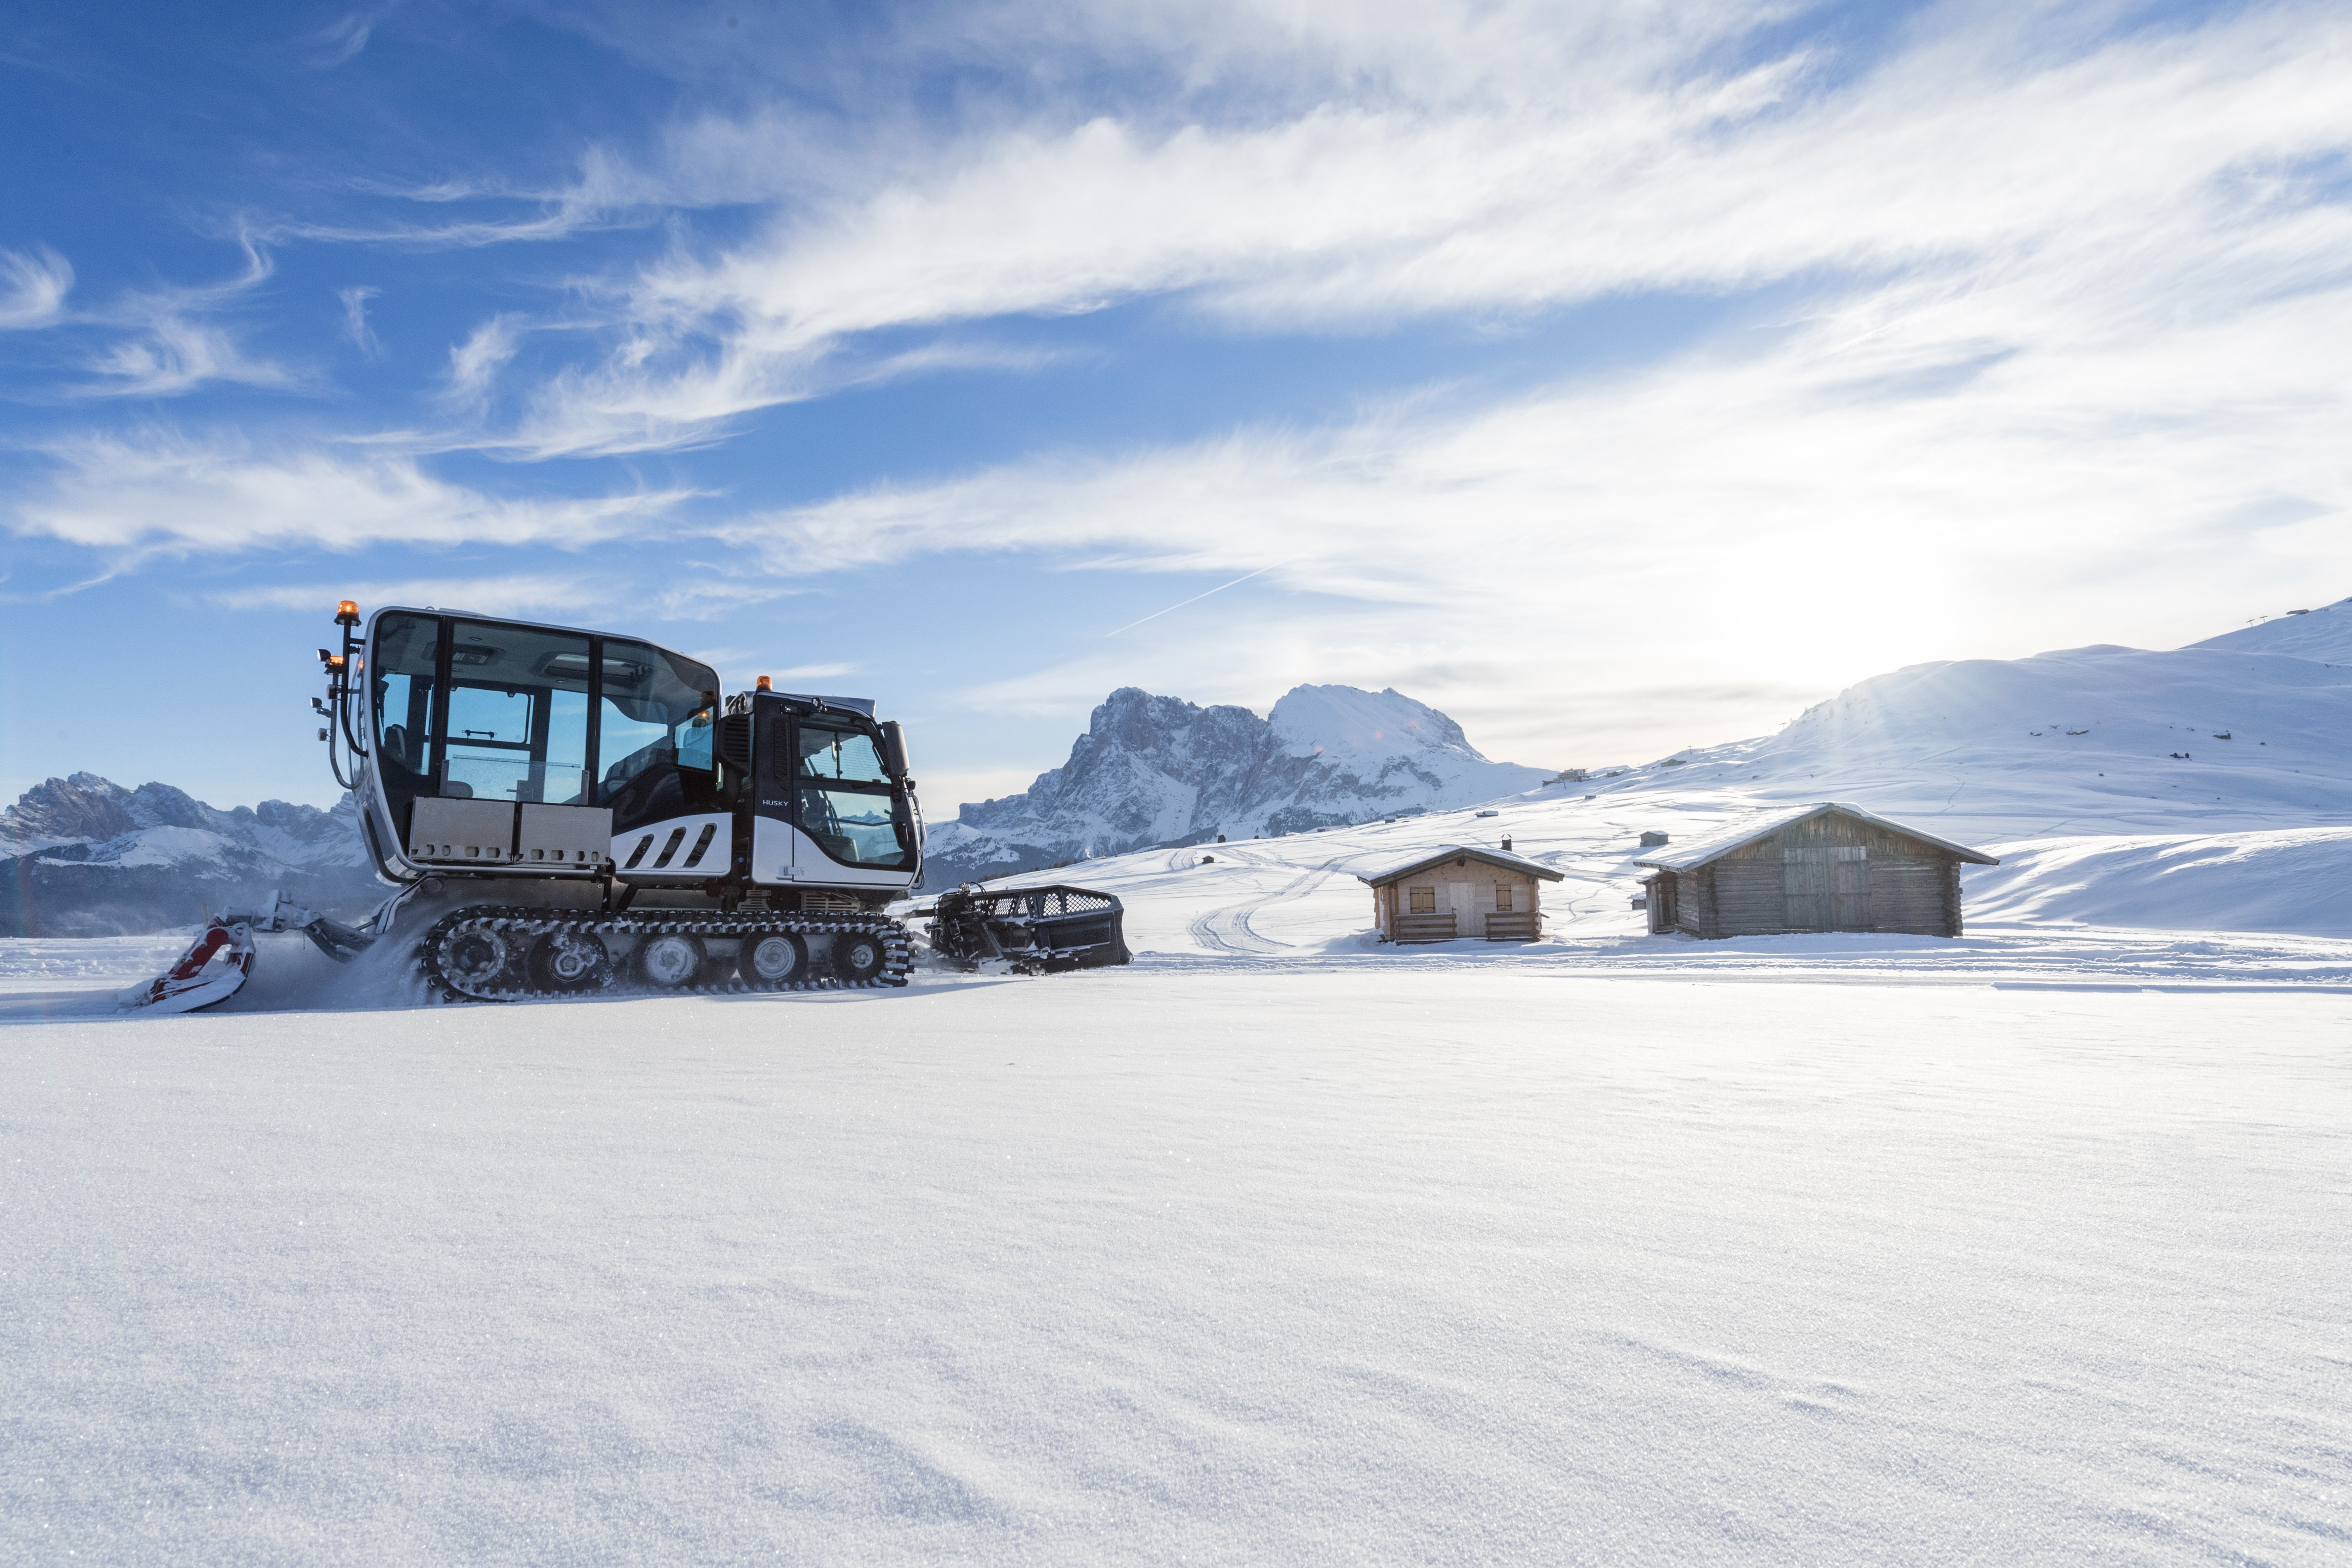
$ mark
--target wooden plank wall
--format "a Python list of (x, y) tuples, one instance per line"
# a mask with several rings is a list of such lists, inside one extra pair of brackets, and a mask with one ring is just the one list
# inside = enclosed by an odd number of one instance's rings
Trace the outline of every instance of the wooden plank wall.
[(1775, 933), (1784, 930), (1784, 869), (1779, 843), (1769, 839), (1764, 846), (1753, 846), (1715, 864), (1716, 899), (1716, 929), (1709, 935)]
[[(1381, 935), (1391, 942), (1446, 940), (1428, 934), (1451, 919), (1444, 906), (1446, 882), (1475, 881), (1510, 890), (1510, 909), (1499, 913), (1504, 925), (1495, 940), (1534, 940), (1540, 928), (1540, 879), (1473, 860), (1467, 867), (1458, 868), (1448, 862), (1400, 881), (1373, 889), (1376, 925)], [(1410, 913), (1409, 889), (1416, 886), (1434, 889), (1439, 904), (1438, 915), (1415, 917)], [(1465, 919), (1459, 935), (1478, 935), (1476, 919)]]
[[(1702, 912), (1687, 906), (1680, 927), (1697, 935), (1775, 934), (1792, 930), (1849, 929), (1894, 933), (1958, 935), (1960, 926), (1957, 863), (1948, 854), (1914, 838), (1835, 814), (1800, 822), (1711, 864), (1713, 899)], [(1855, 862), (1826, 852), (1860, 847), (1866, 858)], [(1787, 850), (1811, 851), (1793, 862)], [(1686, 886), (1696, 876), (1685, 873)]]
[(1718, 934), (1716, 912), (1716, 866), (1711, 865), (1679, 874), (1677, 888), (1677, 929), (1703, 938), (1711, 938)]

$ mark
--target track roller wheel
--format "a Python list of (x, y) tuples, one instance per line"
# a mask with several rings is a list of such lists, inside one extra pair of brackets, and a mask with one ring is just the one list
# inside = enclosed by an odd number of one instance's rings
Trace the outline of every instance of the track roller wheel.
[(697, 984), (708, 961), (703, 942), (698, 937), (672, 931), (646, 939), (635, 953), (635, 966), (640, 978), (647, 984), (657, 989), (670, 989)]
[(844, 984), (855, 985), (871, 983), (882, 971), (887, 959), (881, 937), (869, 931), (851, 931), (835, 935), (833, 945), (832, 965), (835, 974)]
[(611, 983), (614, 969), (609, 952), (601, 938), (594, 933), (559, 930), (541, 936), (530, 950), (526, 965), (533, 988), (558, 993), (577, 993), (600, 989)]
[(751, 932), (741, 940), (737, 959), (738, 973), (748, 985), (765, 987), (805, 979), (808, 967), (807, 947), (804, 939), (794, 933), (770, 931)]
[(482, 925), (456, 931), (445, 939), (439, 956), (441, 969), (447, 977), (467, 990), (476, 992), (493, 990), (512, 983), (511, 968), (517, 956), (515, 946), (503, 931)]

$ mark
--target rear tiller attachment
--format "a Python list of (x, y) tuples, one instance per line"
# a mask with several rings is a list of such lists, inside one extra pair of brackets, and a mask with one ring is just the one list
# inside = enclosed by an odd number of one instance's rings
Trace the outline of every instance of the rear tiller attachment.
[(1040, 973), (1129, 963), (1131, 956), (1123, 940), (1121, 903), (1110, 894), (1063, 885), (989, 890), (969, 884), (940, 896), (926, 933), (935, 952), (967, 970), (987, 960), (1007, 960), (1016, 973)]

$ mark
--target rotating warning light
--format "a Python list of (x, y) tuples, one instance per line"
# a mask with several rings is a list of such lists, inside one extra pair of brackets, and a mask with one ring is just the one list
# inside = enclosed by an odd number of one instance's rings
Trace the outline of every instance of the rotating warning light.
[(756, 689), (764, 693), (772, 690), (772, 680), (769, 676), (761, 675), (756, 679)]
[(337, 624), (348, 626), (358, 625), (360, 619), (356, 601), (342, 600), (338, 603), (335, 619)]

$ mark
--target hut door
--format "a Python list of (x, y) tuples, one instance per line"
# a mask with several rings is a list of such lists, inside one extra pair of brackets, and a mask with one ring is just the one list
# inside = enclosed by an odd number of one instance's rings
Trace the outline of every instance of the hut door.
[(1862, 931), (1873, 930), (1866, 846), (1843, 846), (1830, 849), (1829, 873), (1831, 900), (1835, 931)]
[(1485, 914), (1491, 905), (1491, 885), (1484, 882), (1454, 881), (1446, 884), (1449, 907), (1454, 914), (1456, 937), (1485, 937)]
[(1784, 925), (1790, 931), (1867, 931), (1873, 929), (1868, 888), (1867, 847), (1863, 846), (1784, 847)]
[(1816, 931), (1828, 929), (1828, 864), (1824, 848), (1790, 847), (1782, 848), (1784, 869), (1784, 925), (1790, 931)]

